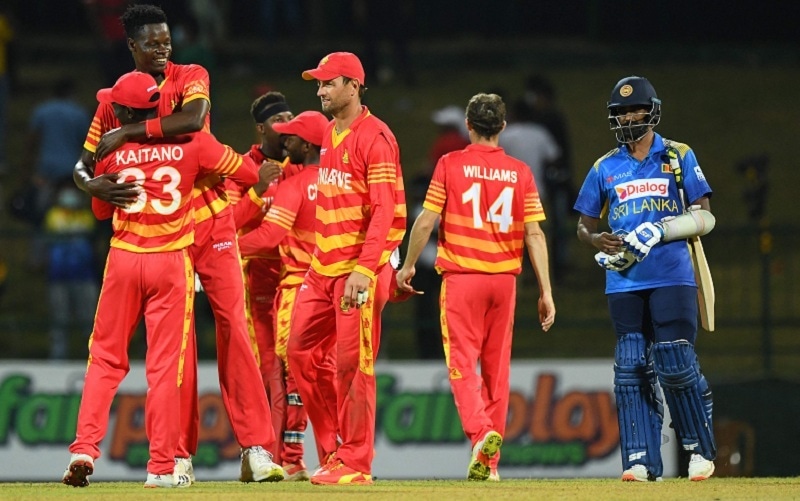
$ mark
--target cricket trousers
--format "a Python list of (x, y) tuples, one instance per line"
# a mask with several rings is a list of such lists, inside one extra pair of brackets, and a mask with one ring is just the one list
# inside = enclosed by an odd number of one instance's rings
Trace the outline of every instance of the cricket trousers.
[(286, 392), (281, 364), (275, 352), (275, 299), (279, 282), (281, 264), (280, 259), (252, 258), (247, 260), (245, 271), (246, 306), (251, 346), (255, 353), (263, 385), (270, 406), (272, 427), (275, 437), (275, 443), (268, 449), (276, 463), (280, 464), (283, 445), (283, 435), (286, 413)]
[(308, 421), (308, 417), (298, 390), (294, 375), (294, 370), (289, 366), (287, 353), (291, 327), (291, 317), (294, 307), (296, 295), (300, 285), (279, 288), (275, 300), (276, 321), (275, 326), (275, 352), (279, 361), (280, 361), (286, 396), (286, 410), (283, 431), (283, 445), (281, 459), (283, 464), (296, 464), (303, 460), (304, 454), (304, 439)]
[[(195, 243), (188, 248), (214, 315), (217, 352), (217, 362), (222, 399), (236, 440), (241, 447), (262, 446), (268, 449), (274, 446), (275, 438), (270, 421), (270, 409), (264, 392), (256, 359), (251, 346), (245, 311), (245, 296), (241, 265), (232, 212), (228, 207), (220, 213), (197, 224), (195, 228)], [(181, 392), (181, 409), (193, 409), (193, 414), (183, 416), (182, 425), (184, 432), (178, 452), (181, 458), (196, 453), (198, 437), (197, 433), (199, 421), (197, 383), (184, 385)], [(196, 374), (196, 350), (191, 369)]]
[[(342, 304), (345, 282), (349, 276), (326, 277), (310, 269), (297, 294), (293, 315), (289, 343), (289, 364), (293, 369), (299, 392), (318, 442), (323, 446), (325, 455), (336, 451), (336, 457), (349, 467), (365, 474), (370, 474), (374, 450), (376, 397), (376, 381), (374, 365), (379, 349), (381, 322), (381, 313), (389, 297), (392, 269), (390, 265), (383, 265), (370, 285), (368, 301), (359, 308), (343, 308)], [(335, 351), (336, 363), (335, 384), (327, 380), (328, 374), (320, 375), (318, 354)], [(336, 406), (331, 406), (330, 395), (336, 395)], [(336, 430), (341, 438), (341, 445), (336, 446)]]
[(76, 438), (69, 448), (70, 452), (87, 454), (96, 460), (100, 455), (99, 444), (106, 434), (112, 402), (119, 386), (129, 371), (128, 346), (143, 315), (145, 320), (147, 348), (145, 363), (147, 387), (145, 410), (145, 428), (149, 443), (150, 456), (146, 471), (155, 474), (171, 474), (181, 432), (181, 420), (175, 418), (180, 412), (180, 388), (183, 384), (184, 350), (191, 335), (191, 320), (194, 295), (194, 273), (188, 250), (153, 253), (135, 253), (111, 247), (109, 252), (93, 330), (89, 343), (89, 357), (77, 422)]
[[(445, 273), (440, 294), (442, 339), (451, 388), (464, 431), (473, 446), (492, 430), (504, 435), (508, 410), (509, 394), (510, 360), (516, 296), (516, 276), (509, 274), (489, 274)], [(492, 459), (492, 466), (496, 467), (499, 461), (499, 454)], [(475, 371), (479, 360), (481, 375)]]

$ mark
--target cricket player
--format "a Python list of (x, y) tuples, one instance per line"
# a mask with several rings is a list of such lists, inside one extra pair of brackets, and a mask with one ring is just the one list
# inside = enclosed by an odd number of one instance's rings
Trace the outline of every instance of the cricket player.
[[(364, 68), (356, 54), (336, 51), (324, 57), (316, 68), (305, 71), (302, 78), (316, 81), (323, 112), (334, 116), (322, 138), (318, 181), (315, 232), (316, 247), (309, 270), (296, 296), (288, 350), (301, 397), (308, 411), (312, 427), (323, 432), (326, 462), (310, 479), (316, 485), (371, 484), (376, 411), (376, 380), (374, 365), (379, 349), (382, 311), (390, 295), (392, 268), (388, 260), (402, 240), (406, 225), (405, 197), (398, 144), (390, 128), (360, 102), (366, 90)], [(326, 402), (316, 402), (313, 382), (304, 380), (299, 376), (313, 373), (317, 350), (334, 351), (336, 358), (337, 407), (335, 417), (324, 411)]]
[[(234, 222), (221, 178), (214, 173), (197, 178), (193, 195), (194, 218), (196, 223), (194, 243), (188, 248), (215, 317), (218, 367), (222, 397), (236, 439), (242, 448), (241, 481), (276, 481), (282, 479), (282, 468), (272, 462), (271, 456), (264, 447), (271, 447), (276, 439), (271, 426), (269, 406), (258, 376), (258, 366), (250, 344), (244, 305), (244, 288)], [(76, 166), (74, 176), (77, 185), (94, 197), (125, 208), (136, 194), (135, 182), (118, 182), (117, 174), (93, 176), (91, 169), (95, 163), (133, 139), (169, 137), (209, 129), (209, 79), (207, 71), (202, 66), (173, 64), (169, 60), (172, 52), (170, 31), (163, 10), (151, 5), (133, 5), (126, 10), (122, 18), (136, 70), (154, 75), (161, 95), (157, 116), (143, 122), (119, 124), (110, 106), (101, 102), (90, 127), (81, 159)], [(178, 451), (178, 466), (194, 478), (191, 456), (197, 449), (199, 423), (196, 375), (196, 339), (190, 335), (181, 404), (184, 433)]]
[[(279, 184), (265, 220), (259, 227), (240, 238), (240, 247), (243, 257), (254, 257), (271, 253), (279, 249), (281, 260), (280, 283), (275, 301), (275, 351), (280, 362), (286, 389), (287, 403), (281, 460), (287, 480), (309, 480), (309, 475), (303, 459), (304, 449), (303, 445), (308, 416), (297, 388), (295, 372), (287, 355), (292, 313), (297, 293), (310, 266), (315, 243), (316, 204), (320, 146), (329, 121), (321, 112), (305, 111), (286, 123), (275, 123), (272, 127), (281, 136), (289, 163), (302, 166), (302, 171)], [(336, 404), (335, 375), (332, 354), (320, 352), (315, 374), (296, 376), (316, 380), (312, 386), (317, 396), (314, 401), (327, 401), (326, 408), (335, 415)]]
[[(415, 265), (437, 222), (441, 217), (435, 267), (443, 278), (440, 296), (442, 337), (451, 388), (464, 430), (473, 447), (467, 475), (469, 481), (499, 480), (498, 465), (508, 409), (511, 348), (516, 297), (516, 276), (521, 273), (523, 252), (525, 246), (539, 283), (538, 311), (542, 329), (546, 333), (554, 323), (556, 311), (552, 296), (545, 236), (539, 224), (545, 217), (531, 170), (526, 164), (507, 155), (498, 145), (499, 136), (505, 127), (506, 106), (498, 95), (481, 93), (472, 97), (467, 105), (465, 118), (471, 144), (462, 150), (443, 155), (436, 165), (423, 207), (412, 228), (406, 260), (396, 277), (397, 285), (408, 293), (413, 291), (410, 282), (415, 273)], [(480, 361), (480, 375), (475, 371)]]
[[(114, 172), (123, 180), (138, 183), (140, 190), (137, 200), (123, 209), (97, 199), (92, 199), (92, 210), (99, 219), (113, 218), (113, 234), (90, 344), (90, 353), (77, 424), (76, 439), (70, 447), (71, 459), (63, 478), (65, 484), (81, 487), (86, 486), (100, 452), (99, 445), (106, 433), (112, 402), (117, 389), (129, 370), (128, 345), (141, 319), (145, 318), (148, 348), (145, 363), (148, 390), (145, 411), (145, 423), (150, 449), (145, 487), (185, 487), (192, 484), (187, 474), (173, 475), (181, 430), (180, 388), (183, 383), (185, 353), (190, 337), (194, 295), (194, 271), (188, 248), (194, 240), (193, 188), (196, 178), (211, 174), (234, 178), (243, 183), (254, 183), (257, 179), (256, 165), (220, 143), (208, 132), (169, 138), (150, 138), (127, 143), (95, 165), (95, 173)], [(160, 98), (159, 86), (150, 74), (136, 71), (123, 75), (111, 89), (101, 89), (97, 95), (99, 101), (111, 107), (120, 123), (127, 124), (155, 117)]]
[[(651, 481), (661, 479), (663, 468), (661, 454), (663, 407), (656, 381), (660, 382), (680, 445), (690, 455), (689, 476), (692, 481), (705, 480), (713, 474), (716, 451), (712, 421), (712, 394), (695, 352), (698, 312), (696, 283), (686, 238), (708, 233), (715, 226), (709, 203), (712, 191), (691, 148), (685, 144), (666, 139), (653, 131), (661, 119), (661, 103), (652, 84), (645, 77), (631, 76), (622, 79), (614, 87), (607, 105), (610, 126), (616, 137), (617, 146), (597, 160), (588, 172), (574, 207), (580, 214), (577, 233), (579, 240), (599, 251), (595, 256), (597, 263), (607, 270), (605, 291), (616, 336), (614, 378), (624, 481)], [(601, 218), (606, 218), (610, 231), (597, 229)], [(696, 210), (684, 211), (685, 206)]]

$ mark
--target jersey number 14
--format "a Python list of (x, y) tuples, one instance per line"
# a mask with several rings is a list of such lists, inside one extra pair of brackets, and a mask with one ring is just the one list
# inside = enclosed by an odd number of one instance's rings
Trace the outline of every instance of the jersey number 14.
[[(490, 223), (495, 223), (499, 225), (500, 232), (505, 233), (509, 231), (513, 221), (512, 212), (512, 206), (514, 191), (514, 187), (505, 187), (489, 208), (485, 220)], [(481, 183), (473, 183), (462, 195), (462, 203), (466, 204), (471, 202), (473, 218), (473, 224), (475, 228), (482, 228), (484, 220), (481, 214)]]

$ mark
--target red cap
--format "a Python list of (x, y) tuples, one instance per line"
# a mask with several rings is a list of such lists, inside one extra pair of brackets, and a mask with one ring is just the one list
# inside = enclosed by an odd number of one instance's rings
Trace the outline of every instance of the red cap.
[(150, 109), (158, 106), (160, 95), (158, 85), (153, 76), (147, 73), (136, 71), (132, 71), (121, 76), (116, 82), (112, 88), (105, 88), (98, 91), (96, 96), (99, 102), (108, 104), (115, 103), (124, 106), (136, 109)]
[(299, 114), (288, 122), (277, 122), (272, 125), (273, 130), (279, 134), (296, 135), (305, 141), (315, 145), (320, 146), (322, 142), (325, 130), (329, 122), (328, 118), (320, 112), (316, 111), (306, 111)]
[(302, 73), (303, 80), (315, 80), (325, 81), (332, 80), (340, 76), (357, 80), (361, 85), (365, 85), (365, 73), (362, 64), (359, 59), (355, 54), (348, 52), (334, 52), (322, 58), (316, 69), (307, 70)]

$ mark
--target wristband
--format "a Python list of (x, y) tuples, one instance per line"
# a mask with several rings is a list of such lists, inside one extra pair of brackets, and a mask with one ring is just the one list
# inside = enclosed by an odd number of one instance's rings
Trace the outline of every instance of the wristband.
[(145, 132), (147, 138), (159, 138), (164, 137), (160, 118), (153, 118), (145, 121)]

